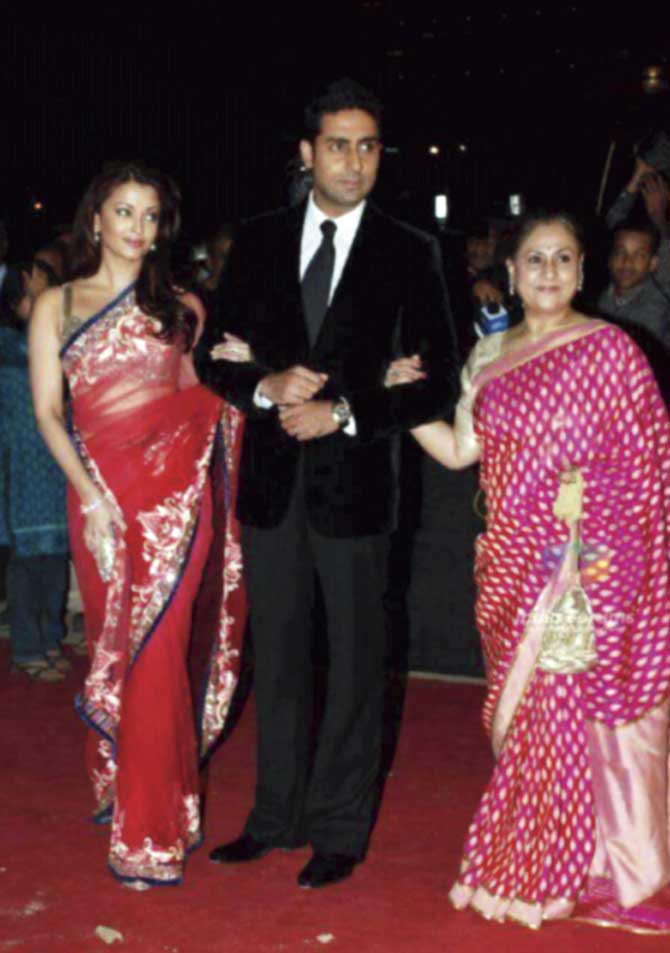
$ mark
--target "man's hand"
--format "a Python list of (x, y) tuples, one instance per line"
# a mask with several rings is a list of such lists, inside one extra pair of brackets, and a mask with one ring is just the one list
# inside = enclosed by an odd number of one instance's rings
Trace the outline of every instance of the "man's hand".
[(279, 416), (281, 425), (287, 434), (300, 441), (306, 441), (322, 437), (333, 433), (339, 429), (339, 425), (332, 416), (333, 401), (317, 400), (293, 406), (283, 406), (279, 408)]
[(635, 166), (633, 175), (626, 187), (626, 191), (632, 194), (636, 193), (640, 187), (644, 177), (650, 173), (654, 173), (654, 168), (648, 163), (639, 157), (637, 157), (635, 161)]
[(651, 173), (643, 177), (640, 188), (649, 217), (663, 233), (667, 229), (668, 223), (667, 219), (669, 196), (668, 189), (663, 179), (656, 173)]
[(472, 291), (473, 295), (482, 306), (491, 304), (502, 305), (504, 298), (504, 293), (491, 282), (486, 279), (480, 279), (472, 284)]
[(316, 372), (302, 366), (296, 365), (284, 371), (269, 374), (261, 380), (259, 387), (259, 393), (270, 400), (276, 405), (298, 405), (311, 400), (326, 382), (328, 375)]

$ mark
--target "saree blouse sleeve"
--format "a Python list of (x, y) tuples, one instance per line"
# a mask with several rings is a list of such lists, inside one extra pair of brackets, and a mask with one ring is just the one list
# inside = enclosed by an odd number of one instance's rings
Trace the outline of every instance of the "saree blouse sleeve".
[(461, 387), (460, 396), (455, 409), (454, 428), (457, 446), (461, 452), (469, 454), (479, 452), (481, 445), (475, 431), (473, 412), (474, 403), (478, 393), (477, 378), (480, 371), (500, 354), (503, 333), (496, 333), (481, 339), (472, 350), (461, 372)]
[(474, 395), (472, 385), (472, 365), (474, 353), (474, 349), (461, 372), (461, 393), (455, 408), (454, 427), (455, 438), (459, 451), (466, 453), (479, 451), (479, 442), (474, 430), (473, 411)]

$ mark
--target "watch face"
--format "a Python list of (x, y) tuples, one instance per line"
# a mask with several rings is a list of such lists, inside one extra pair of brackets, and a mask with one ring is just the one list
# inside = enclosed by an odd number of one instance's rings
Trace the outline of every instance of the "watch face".
[(348, 420), (350, 416), (350, 411), (348, 405), (344, 402), (340, 401), (335, 403), (333, 406), (333, 416), (339, 424), (345, 424)]

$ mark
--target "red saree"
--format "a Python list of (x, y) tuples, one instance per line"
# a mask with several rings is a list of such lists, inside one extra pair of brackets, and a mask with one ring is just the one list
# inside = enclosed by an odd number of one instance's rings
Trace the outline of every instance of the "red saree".
[[(500, 355), (501, 334), (481, 343), (471, 362), (466, 399), (472, 411), (473, 435), (481, 446), (481, 481), (487, 500), (487, 527), (476, 546), (477, 618), (486, 660), (488, 688), (484, 717), (498, 762), (469, 829), (459, 878), (450, 895), (457, 908), (472, 907), (489, 919), (512, 919), (537, 929), (544, 920), (573, 916), (640, 932), (670, 931), (670, 839), (668, 821), (668, 738), (670, 707), (670, 423), (649, 367), (632, 341), (616, 328), (595, 322), (554, 332), (537, 345)], [(578, 539), (554, 511), (561, 473), (579, 470), (584, 487)], [(591, 628), (596, 654), (581, 666), (571, 664), (570, 632)], [(546, 663), (548, 631), (560, 619), (564, 662)], [(585, 595), (584, 604), (567, 599), (570, 577)]]
[(117, 545), (112, 578), (104, 584), (82, 539), (83, 519), (73, 493), (69, 501), (69, 521), (73, 556), (83, 600), (91, 667), (76, 707), (91, 728), (87, 760), (97, 805), (97, 820), (112, 820), (109, 866), (119, 879), (167, 885), (181, 880), (185, 857), (201, 838), (199, 761), (207, 759), (219, 737), (236, 683), (240, 643), (246, 614), (238, 526), (234, 516), (238, 455), (242, 432), (241, 415), (197, 383), (190, 359), (179, 346), (156, 338), (157, 323), (138, 309), (132, 287), (83, 324), (66, 315), (61, 356), (70, 391), (73, 436), (83, 463), (99, 490), (122, 511), (128, 529)]

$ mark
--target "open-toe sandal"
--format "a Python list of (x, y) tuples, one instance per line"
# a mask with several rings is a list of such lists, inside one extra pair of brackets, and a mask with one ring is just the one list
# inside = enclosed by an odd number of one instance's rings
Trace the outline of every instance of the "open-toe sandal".
[(20, 673), (35, 681), (49, 683), (54, 683), (63, 681), (65, 677), (64, 674), (45, 660), (38, 659), (26, 662), (12, 662), (12, 671)]

